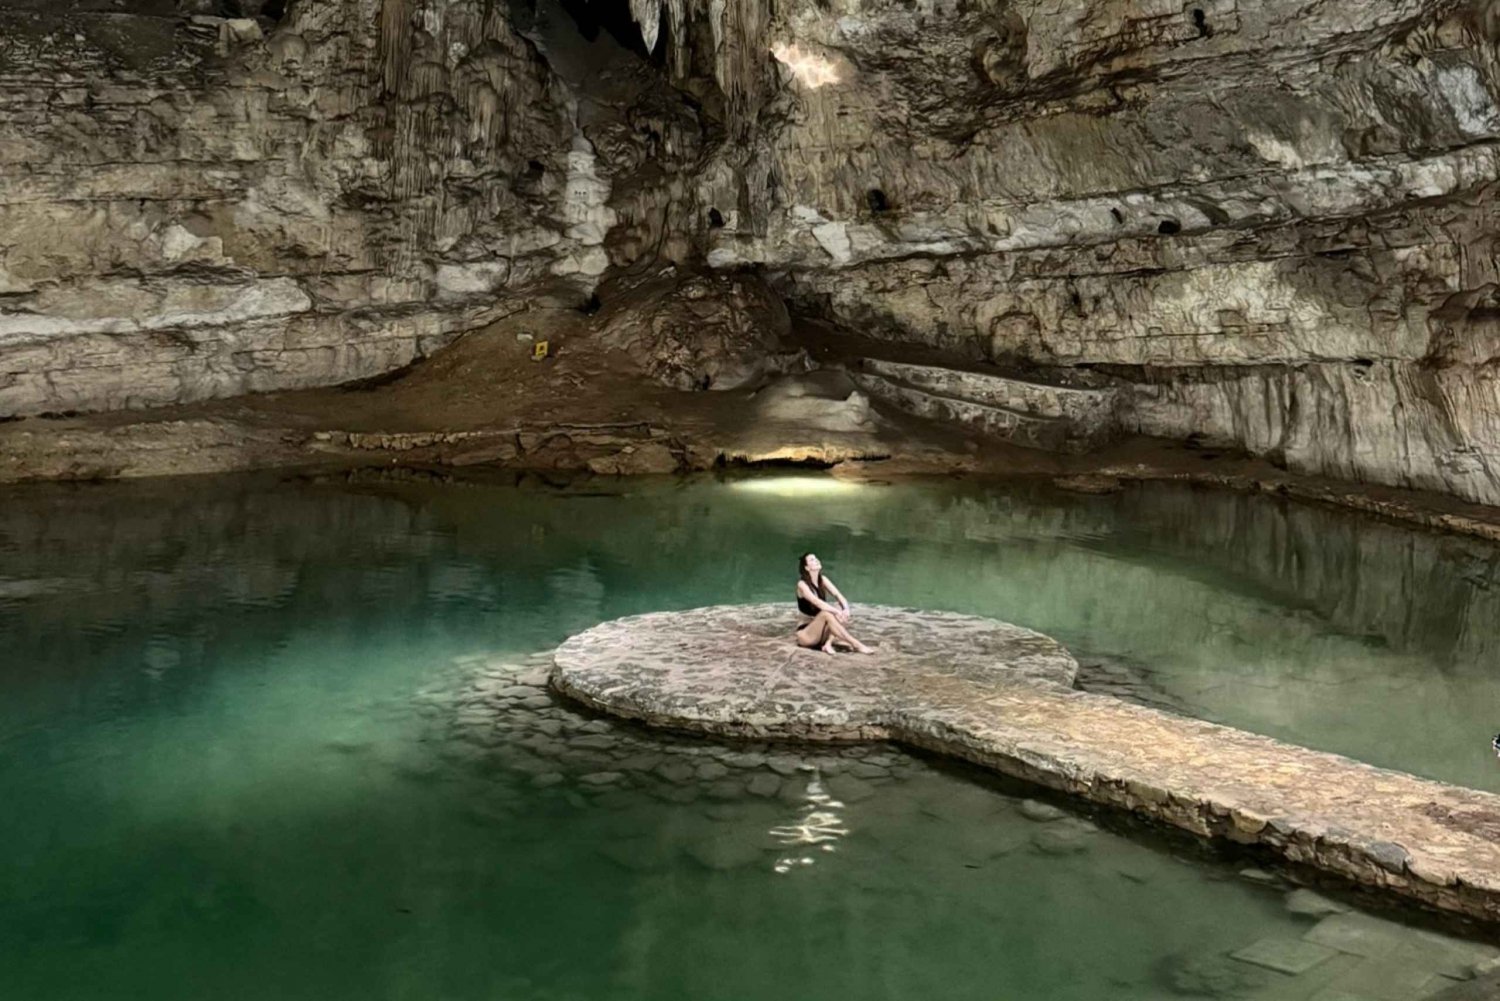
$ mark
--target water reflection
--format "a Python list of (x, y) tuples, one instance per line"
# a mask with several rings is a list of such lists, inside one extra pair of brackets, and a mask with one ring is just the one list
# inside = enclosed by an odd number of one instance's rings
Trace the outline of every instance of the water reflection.
[[(1082, 656), (1130, 666), (1184, 710), (1394, 767), (1492, 789), (1500, 782), (1484, 748), (1498, 724), (1486, 707), (1500, 704), (1500, 682), (1492, 676), (1500, 619), (1500, 553), (1490, 544), (1422, 533), (1312, 506), (1160, 484), (1103, 496), (1077, 496), (1039, 488), (945, 482), (849, 487), (829, 478), (775, 476), (722, 485), (710, 481), (622, 482), (614, 494), (533, 488), (407, 484), (250, 486), (232, 480), (10, 490), (0, 508), (0, 615), (16, 653), (0, 669), (4, 682), (138, 663), (157, 683), (176, 670), (166, 648), (187, 641), (208, 655), (250, 642), (293, 643), (306, 628), (351, 634), (393, 632), (392, 642), (415, 643), (429, 626), (480, 630), (538, 648), (607, 617), (654, 609), (786, 597), (798, 553), (816, 548), (852, 599), (995, 615), (1056, 635)], [(439, 621), (429, 614), (434, 602), (449, 606)]]
[[(1268, 500), (1161, 487), (1099, 497), (950, 481), (821, 492), (739, 489), (704, 480), (620, 483), (612, 496), (540, 487), (193, 480), (0, 492), (0, 802), (26, 806), (0, 812), (0, 978), (14, 997), (623, 998), (906, 998), (942, 983), (945, 998), (1142, 999), (1213, 983), (1284, 1001), (1288, 982), (1231, 957), (1265, 939), (1296, 938), (1337, 914), (1292, 912), (1287, 887), (1239, 881), (1231, 870), (1195, 865), (885, 749), (809, 752), (664, 740), (577, 713), (542, 692), (546, 648), (603, 618), (662, 608), (789, 598), (798, 554), (815, 548), (856, 605), (866, 601), (992, 614), (1052, 633), (1132, 685), (1143, 677), (1182, 708), (1427, 774), (1493, 787), (1489, 709), (1500, 693), (1483, 668), (1495, 640), (1491, 549)], [(1364, 967), (1344, 956), (1297, 980), (1299, 997), (1330, 989)]]

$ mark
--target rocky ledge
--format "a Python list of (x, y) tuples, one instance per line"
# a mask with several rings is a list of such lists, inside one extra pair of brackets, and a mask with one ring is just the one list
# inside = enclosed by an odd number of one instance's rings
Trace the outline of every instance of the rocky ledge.
[(871, 606), (857, 609), (856, 634), (879, 649), (873, 656), (827, 655), (794, 647), (791, 634), (797, 619), (786, 604), (762, 604), (646, 614), (607, 622), (571, 638), (554, 653), (552, 687), (600, 710), (666, 727), (727, 735), (819, 740), (886, 739), (953, 755), (1049, 787), (1158, 819), (1198, 834), (1263, 846), (1284, 856), (1441, 909), (1500, 922), (1500, 796), (1426, 780), (1229, 728), (1074, 690), (1075, 661), (1059, 643), (1029, 630), (985, 618)]

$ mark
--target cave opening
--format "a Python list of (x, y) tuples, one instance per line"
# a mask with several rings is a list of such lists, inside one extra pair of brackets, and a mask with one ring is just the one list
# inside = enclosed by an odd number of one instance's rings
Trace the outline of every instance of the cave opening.
[(711, 207), (708, 211), (708, 220), (710, 228), (721, 228), (725, 225), (725, 221), (722, 215), (716, 207)]
[(1181, 231), (1181, 225), (1178, 220), (1171, 218), (1165, 218), (1159, 222), (1157, 229), (1159, 234), (1164, 235), (1175, 235)]
[(1116, 224), (1124, 224), (1124, 217), (1120, 210), (1115, 207), (1110, 207), (1110, 213)]
[[(640, 29), (631, 15), (629, 5), (618, 0), (561, 0), (561, 6), (573, 21), (579, 33), (586, 41), (595, 42), (603, 31), (621, 46), (645, 59), (654, 59), (653, 54), (646, 49)], [(666, 48), (659, 40), (657, 50), (664, 52)]]
[(882, 213), (888, 211), (889, 207), (889, 202), (883, 190), (879, 188), (871, 188), (867, 193), (867, 203), (872, 213)]
[(591, 316), (597, 313), (602, 307), (602, 301), (596, 293), (590, 295), (588, 300), (578, 307), (578, 311), (586, 315)]
[(205, 12), (216, 16), (233, 19), (242, 18), (254, 18), (274, 24), (280, 22), (286, 15), (290, 0), (215, 0)]
[(539, 161), (535, 159), (529, 159), (527, 166), (527, 172), (533, 179), (538, 179), (545, 175), (545, 166)]
[(1207, 22), (1205, 11), (1201, 8), (1194, 8), (1191, 13), (1193, 22), (1200, 36), (1204, 38), (1211, 37), (1213, 33)]

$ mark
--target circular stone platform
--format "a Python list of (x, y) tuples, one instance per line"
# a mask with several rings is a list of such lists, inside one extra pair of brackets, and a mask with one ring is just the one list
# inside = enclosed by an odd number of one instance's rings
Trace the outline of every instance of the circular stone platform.
[(722, 606), (638, 615), (607, 622), (568, 639), (555, 653), (552, 683), (560, 692), (603, 710), (657, 724), (714, 733), (821, 739), (881, 739), (898, 711), (941, 703), (948, 688), (952, 697), (973, 701), (973, 683), (1026, 683), (1071, 687), (1078, 666), (1066, 649), (1047, 636), (1011, 624), (980, 617), (877, 606), (856, 606), (851, 631), (877, 651), (870, 656), (841, 652), (832, 656), (796, 647), (792, 633), (804, 621), (788, 603)]
[(646, 614), (607, 622), (567, 640), (555, 653), (550, 681), (557, 690), (602, 710), (662, 726), (722, 734), (826, 740), (887, 739), (953, 755), (1022, 779), (1161, 820), (1200, 835), (1258, 844), (1289, 858), (1434, 907), (1500, 923), (1500, 796), (1394, 772), (1262, 736), (1071, 688), (1077, 665), (1064, 648), (1046, 636), (1016, 626), (977, 617), (872, 606), (856, 607), (853, 631), (880, 651), (874, 656), (828, 655), (795, 647), (792, 633), (799, 619), (786, 603)]

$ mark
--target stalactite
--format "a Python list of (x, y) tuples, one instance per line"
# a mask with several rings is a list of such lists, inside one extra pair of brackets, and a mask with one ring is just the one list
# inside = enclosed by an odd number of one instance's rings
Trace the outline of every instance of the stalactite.
[(658, 32), (660, 24), (662, 0), (630, 0), (630, 8), (632, 16), (640, 28), (643, 42), (648, 53), (655, 51), (658, 41)]
[[(769, 26), (772, 15), (772, 0), (629, 0), (630, 9), (648, 51), (655, 51), (658, 44), (664, 44), (667, 67), (674, 79), (682, 80), (693, 73), (693, 34), (707, 32), (713, 65), (696, 69), (709, 72), (723, 94), (730, 116), (737, 125), (752, 121), (766, 95)], [(660, 36), (664, 10), (668, 37), (664, 41)]]

